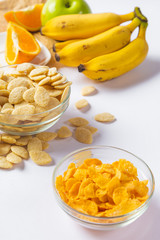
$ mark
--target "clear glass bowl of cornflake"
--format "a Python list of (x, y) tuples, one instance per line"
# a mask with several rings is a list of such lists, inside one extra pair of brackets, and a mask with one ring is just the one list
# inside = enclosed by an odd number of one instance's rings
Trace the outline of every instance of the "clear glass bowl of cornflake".
[(59, 162), (54, 171), (52, 180), (54, 193), (56, 199), (61, 209), (71, 217), (75, 221), (85, 227), (97, 230), (111, 230), (126, 226), (134, 221), (144, 213), (148, 207), (154, 191), (155, 186), (154, 177), (149, 167), (145, 162), (135, 155), (125, 150), (119, 148), (107, 146), (93, 146), (77, 150), (69, 154)]

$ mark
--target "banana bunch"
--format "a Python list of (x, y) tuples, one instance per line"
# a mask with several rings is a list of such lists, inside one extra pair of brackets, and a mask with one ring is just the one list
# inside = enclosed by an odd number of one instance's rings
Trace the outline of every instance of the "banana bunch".
[[(41, 30), (42, 34), (64, 42), (56, 42), (52, 49), (55, 53), (55, 59), (65, 65), (73, 67), (78, 67), (79, 72), (83, 72), (88, 77), (95, 80), (104, 81), (117, 77), (129, 71), (139, 65), (144, 60), (147, 55), (148, 49), (148, 45), (145, 39), (145, 35), (147, 26), (147, 18), (143, 16), (139, 8), (137, 6), (134, 11), (128, 14), (122, 15), (118, 15), (113, 13), (91, 14), (70, 15), (60, 16), (50, 20)], [(139, 26), (139, 32), (137, 37), (135, 40), (131, 41), (132, 32)], [(131, 21), (126, 25), (120, 25), (121, 23)]]

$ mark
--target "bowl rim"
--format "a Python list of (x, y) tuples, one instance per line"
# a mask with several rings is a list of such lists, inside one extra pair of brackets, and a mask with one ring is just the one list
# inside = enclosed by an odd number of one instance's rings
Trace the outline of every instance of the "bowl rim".
[[(30, 117), (33, 116), (37, 116), (41, 115), (45, 113), (48, 113), (52, 111), (57, 109), (65, 104), (68, 100), (71, 94), (71, 87), (69, 84), (68, 88), (69, 86), (69, 90), (67, 96), (60, 104), (55, 107), (50, 109), (43, 112), (32, 114), (22, 114), (14, 115), (3, 113), (0, 112), (0, 115), (5, 116), (9, 116), (16, 117), (21, 116), (19, 117), (26, 116)], [(13, 68), (21, 64), (16, 64), (12, 65), (4, 66), (0, 67), (0, 70), (4, 68)], [(40, 67), (46, 67), (44, 66), (38, 65), (30, 63), (32, 64), (32, 65)], [(11, 125), (12, 127), (12, 125), (16, 126), (13, 124), (8, 124), (4, 123), (7, 125)], [(59, 72), (57, 73), (60, 73), (63, 77), (63, 74)], [(67, 79), (66, 82), (69, 82)], [(1, 121), (0, 123), (1, 125)]]
[[(54, 195), (56, 196), (56, 200), (62, 204), (63, 207), (64, 205), (65, 210), (63, 209), (65, 212), (71, 211), (84, 217), (89, 219), (104, 220), (113, 220), (126, 217), (133, 216), (140, 212), (140, 210), (147, 206), (151, 199), (153, 195), (155, 188), (155, 179), (153, 174), (150, 168), (147, 163), (136, 155), (128, 151), (121, 148), (112, 146), (104, 145), (93, 145), (95, 146), (86, 147), (75, 150), (65, 156), (56, 166), (53, 172), (52, 177), (52, 183), (54, 191)], [(108, 217), (100, 217), (87, 214), (80, 212), (75, 209), (71, 207), (62, 200), (55, 186), (55, 176), (56, 172), (61, 165), (70, 157), (73, 155), (83, 151), (94, 149), (98, 149), (96, 148), (104, 149), (108, 149), (119, 150), (127, 153), (131, 155), (147, 167), (151, 176), (151, 183), (152, 181), (151, 191), (149, 196), (145, 202), (137, 208), (132, 211), (128, 213), (116, 216)], [(87, 222), (95, 224), (104, 225), (111, 225), (118, 224), (125, 221), (121, 220), (119, 222), (111, 223), (100, 223), (96, 222), (96, 223), (91, 220), (91, 221), (88, 220)], [(77, 218), (81, 220), (86, 222), (86, 220), (85, 219)], [(72, 216), (75, 217), (73, 214), (69, 214)], [(126, 221), (130, 220), (130, 218), (125, 220)]]

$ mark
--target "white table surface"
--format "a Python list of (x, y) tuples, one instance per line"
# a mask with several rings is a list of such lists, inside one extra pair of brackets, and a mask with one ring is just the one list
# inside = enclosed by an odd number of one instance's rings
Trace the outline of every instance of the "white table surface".
[[(152, 240), (160, 240), (160, 229), (159, 225), (160, 213), (160, 110), (159, 106), (160, 100), (160, 65), (159, 14), (160, 4), (159, 0), (136, 0), (132, 1), (124, 0), (97, 0), (88, 0), (93, 12), (113, 12), (123, 14), (132, 11), (135, 6), (140, 6), (143, 12), (149, 18), (149, 26), (147, 32), (147, 39), (150, 49), (147, 59), (138, 67), (130, 72), (116, 79), (103, 83), (97, 83), (90, 80), (81, 74), (75, 69), (65, 67), (60, 70), (73, 82), (72, 89), (72, 93), (70, 105), (64, 116), (50, 131), (54, 131), (60, 127), (68, 119), (75, 116), (79, 116), (87, 118), (91, 124), (99, 129), (98, 134), (95, 135), (93, 145), (98, 145), (102, 144), (120, 147), (132, 152), (145, 160), (152, 170), (154, 174), (156, 182), (156, 189), (149, 208), (145, 214), (129, 226), (114, 231), (104, 232), (90, 230), (80, 226), (67, 216), (58, 206), (54, 198), (52, 188), (52, 174), (56, 164), (67, 154), (76, 149), (87, 146), (77, 142), (72, 138), (65, 140), (55, 141), (51, 142), (48, 152), (52, 155), (54, 163), (52, 166), (44, 167), (37, 166), (30, 160), (23, 161), (23, 164), (12, 171), (8, 171), (0, 170), (0, 240), (51, 240), (56, 239), (60, 240), (64, 239), (75, 240), (104, 240), (108, 239), (113, 240)], [(85, 113), (78, 111), (74, 106), (75, 102), (82, 97), (80, 93), (81, 88), (88, 85), (94, 85), (98, 90), (97, 95), (86, 97), (92, 107)], [(106, 111), (111, 113), (116, 116), (117, 121), (111, 124), (103, 124), (94, 121), (94, 114)]]

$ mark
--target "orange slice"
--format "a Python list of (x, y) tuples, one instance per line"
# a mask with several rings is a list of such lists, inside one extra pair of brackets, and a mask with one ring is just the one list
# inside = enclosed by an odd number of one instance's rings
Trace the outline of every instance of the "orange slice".
[(7, 63), (10, 64), (17, 64), (31, 61), (34, 57), (40, 53), (41, 49), (38, 43), (32, 34), (22, 27), (16, 24), (16, 23), (11, 22), (8, 24), (7, 33), (6, 45), (5, 58)]
[(44, 5), (45, 4), (37, 4), (33, 5), (23, 9), (15, 11), (10, 11), (6, 13), (5, 14), (4, 16), (7, 21), (9, 22), (11, 21), (16, 23), (27, 29), (29, 31), (33, 32), (38, 31), (41, 27), (41, 12)]

